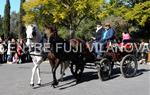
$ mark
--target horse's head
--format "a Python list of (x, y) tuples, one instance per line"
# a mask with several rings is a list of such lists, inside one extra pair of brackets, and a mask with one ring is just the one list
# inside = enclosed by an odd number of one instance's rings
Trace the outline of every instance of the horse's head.
[(32, 40), (36, 39), (38, 29), (36, 25), (32, 24), (31, 25), (27, 25), (26, 28), (26, 33), (27, 37), (26, 35), (27, 40), (27, 44), (26, 42), (27, 46), (30, 44), (31, 44)]
[(27, 31), (26, 29), (27, 38), (31, 39), (35, 37), (36, 35), (37, 30), (37, 26), (33, 24), (27, 26), (26, 27)]
[(45, 25), (45, 33), (47, 36), (47, 38), (51, 38), (53, 36), (57, 36), (57, 30), (55, 26), (47, 25)]

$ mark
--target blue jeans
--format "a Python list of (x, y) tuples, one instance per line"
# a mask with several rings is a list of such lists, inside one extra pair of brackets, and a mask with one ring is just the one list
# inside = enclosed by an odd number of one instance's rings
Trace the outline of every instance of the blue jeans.
[(4, 63), (3, 62), (2, 56), (4, 55), (0, 54), (0, 64)]
[(92, 44), (93, 46), (94, 52), (95, 52), (97, 56), (102, 56), (102, 54), (104, 51), (105, 45), (107, 44), (106, 40), (105, 42), (96, 42), (96, 41)]
[(11, 62), (12, 60), (12, 55), (7, 55), (7, 61)]

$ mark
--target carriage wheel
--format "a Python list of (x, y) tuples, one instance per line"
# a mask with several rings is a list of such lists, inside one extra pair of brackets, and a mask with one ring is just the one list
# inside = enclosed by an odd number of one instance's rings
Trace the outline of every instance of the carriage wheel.
[(137, 59), (135, 58), (136, 57), (130, 54), (129, 54), (124, 57), (123, 58), (121, 62), (120, 70), (121, 70), (122, 75), (126, 78), (132, 77), (136, 75), (137, 69), (138, 68)]
[(110, 60), (106, 58), (105, 58), (101, 60), (97, 67), (98, 73), (99, 80), (100, 79), (103, 81), (108, 80), (110, 77), (112, 69), (112, 66), (110, 65), (112, 65)]
[(82, 73), (83, 75), (84, 68), (84, 64), (82, 63), (76, 63), (78, 64), (72, 63), (70, 68), (72, 75), (78, 80), (76, 81), (80, 81), (81, 77)]

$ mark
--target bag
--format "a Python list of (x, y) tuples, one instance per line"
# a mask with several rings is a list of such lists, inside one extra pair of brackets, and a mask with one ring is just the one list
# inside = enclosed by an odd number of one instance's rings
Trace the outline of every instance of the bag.
[(147, 62), (150, 62), (150, 52), (148, 52), (148, 57)]

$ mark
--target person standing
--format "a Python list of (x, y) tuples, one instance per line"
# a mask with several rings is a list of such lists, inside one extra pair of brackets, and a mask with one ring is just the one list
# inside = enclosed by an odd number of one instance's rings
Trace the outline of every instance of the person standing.
[(3, 41), (1, 37), (0, 38), (0, 64), (4, 63), (3, 62), (3, 58), (4, 50)]
[(15, 54), (17, 50), (17, 47), (16, 42), (14, 38), (12, 38), (11, 41), (8, 41), (8, 48), (7, 55), (8, 57), (7, 62), (8, 64), (12, 64), (13, 57)]

